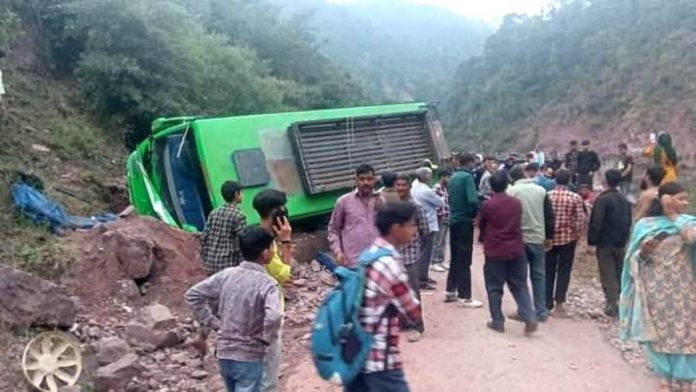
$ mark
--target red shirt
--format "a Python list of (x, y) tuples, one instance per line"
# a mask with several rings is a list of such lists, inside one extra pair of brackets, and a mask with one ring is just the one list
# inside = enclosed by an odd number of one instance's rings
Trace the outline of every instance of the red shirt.
[(484, 247), (484, 252), (487, 259), (503, 261), (508, 261), (515, 260), (523, 254), (524, 248), (521, 225), (522, 213), (522, 203), (516, 198), (503, 193), (494, 193), (491, 198), (483, 203), (482, 207), (479, 227), (480, 229), (480, 239), (483, 243)]

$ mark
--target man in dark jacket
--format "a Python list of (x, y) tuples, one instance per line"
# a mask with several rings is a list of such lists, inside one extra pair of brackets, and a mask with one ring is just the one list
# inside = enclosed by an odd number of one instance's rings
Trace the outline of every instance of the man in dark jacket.
[(593, 179), (594, 173), (598, 171), (601, 166), (601, 163), (598, 154), (594, 151), (590, 149), (590, 140), (586, 140), (582, 142), (582, 150), (578, 153), (577, 160), (577, 184), (589, 184), (591, 189), (593, 186)]
[(588, 245), (598, 247), (596, 252), (599, 266), (600, 278), (606, 301), (605, 314), (615, 318), (618, 314), (618, 305), (623, 261), (625, 254), (625, 247), (629, 238), (632, 221), (632, 208), (626, 197), (617, 189), (623, 176), (618, 170), (612, 169), (605, 172), (605, 185), (607, 190), (600, 194), (596, 200), (591, 215), (588, 234)]

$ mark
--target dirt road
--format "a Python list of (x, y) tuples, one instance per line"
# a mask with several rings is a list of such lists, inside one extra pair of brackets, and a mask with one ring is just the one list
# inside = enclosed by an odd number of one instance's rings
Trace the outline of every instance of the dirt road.
[[(414, 392), (494, 392), (503, 391), (530, 392), (549, 391), (577, 392), (600, 391), (625, 392), (655, 391), (657, 387), (657, 381), (645, 370), (632, 367), (621, 359), (619, 352), (604, 341), (602, 334), (591, 321), (551, 319), (541, 326), (535, 337), (525, 337), (522, 331), (523, 325), (507, 320), (505, 334), (499, 334), (488, 330), (484, 325), (489, 318), (488, 309), (462, 309), (442, 302), (445, 274), (431, 273), (438, 282), (438, 294), (424, 297), (427, 327), (426, 335), (420, 343), (410, 344), (403, 339), (402, 346), (407, 378)], [(308, 353), (304, 358), (298, 359), (299, 365), (290, 373), (284, 390), (290, 392), (303, 392), (312, 391), (333, 392), (341, 389), (329, 386), (316, 376)], [(485, 303), (486, 297), (482, 269), (482, 256), (477, 249), (473, 270), (474, 295)], [(515, 308), (510, 293), (505, 293), (504, 309), (507, 313)]]

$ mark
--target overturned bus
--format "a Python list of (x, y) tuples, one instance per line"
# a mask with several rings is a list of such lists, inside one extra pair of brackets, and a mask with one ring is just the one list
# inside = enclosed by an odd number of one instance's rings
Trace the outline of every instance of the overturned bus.
[(260, 220), (251, 205), (255, 194), (268, 187), (282, 190), (287, 194), (290, 219), (295, 220), (326, 214), (331, 211), (338, 196), (353, 186), (353, 171), (360, 163), (370, 163), (378, 172), (387, 169), (399, 172), (412, 172), (426, 159), (437, 162), (450, 155), (435, 108), (423, 103), (404, 104), (215, 118), (184, 117), (159, 119), (153, 123), (151, 136), (140, 144), (127, 161), (127, 171), (131, 202), (139, 214), (154, 216), (171, 225), (192, 231), (202, 230), (207, 216), (213, 208), (225, 204), (219, 189), (226, 180), (238, 181), (242, 185), (244, 198), (241, 208), (250, 224), (257, 224)]

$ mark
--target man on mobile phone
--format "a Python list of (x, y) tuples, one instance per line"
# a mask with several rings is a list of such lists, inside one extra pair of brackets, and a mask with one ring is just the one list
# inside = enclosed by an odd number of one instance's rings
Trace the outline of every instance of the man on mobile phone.
[[(261, 219), (259, 226), (274, 235), (274, 241), (271, 247), (271, 260), (266, 266), (266, 270), (272, 278), (276, 280), (281, 288), (280, 293), (281, 313), (285, 310), (284, 296), (282, 287), (290, 281), (291, 275), (291, 266), (293, 255), (292, 229), (287, 216), (287, 199), (285, 193), (274, 189), (266, 189), (257, 194), (254, 198), (252, 205), (259, 215)], [(279, 366), (281, 362), (282, 336), (282, 323), (277, 336), (271, 340), (268, 349), (268, 355), (264, 358), (263, 379), (261, 385), (261, 392), (277, 392), (279, 387)]]

